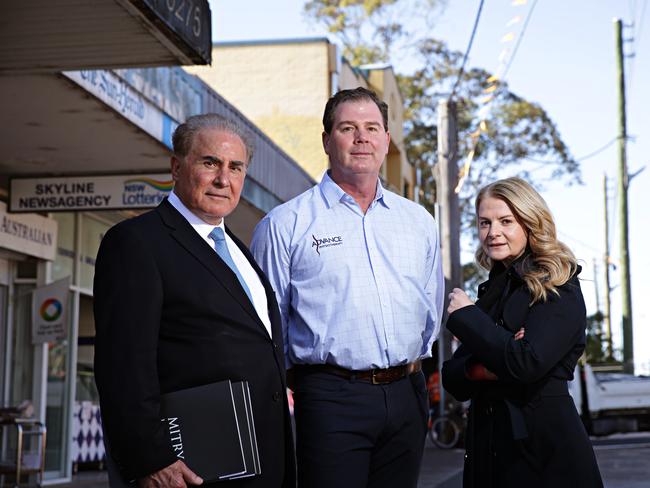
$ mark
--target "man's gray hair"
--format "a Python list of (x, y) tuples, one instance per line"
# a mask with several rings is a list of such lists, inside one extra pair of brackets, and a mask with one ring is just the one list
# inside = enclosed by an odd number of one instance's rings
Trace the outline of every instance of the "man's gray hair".
[(216, 129), (236, 135), (240, 138), (246, 150), (247, 164), (252, 160), (254, 149), (253, 139), (251, 133), (242, 125), (232, 120), (218, 114), (212, 113), (190, 116), (184, 123), (179, 125), (174, 132), (172, 138), (172, 142), (174, 154), (179, 158), (187, 156), (191, 148), (194, 138), (198, 132), (204, 129)]

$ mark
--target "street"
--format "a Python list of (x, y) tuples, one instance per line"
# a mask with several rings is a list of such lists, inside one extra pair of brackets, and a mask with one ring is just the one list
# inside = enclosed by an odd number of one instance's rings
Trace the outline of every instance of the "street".
[[(593, 440), (594, 448), (604, 482), (605, 488), (650, 488), (650, 433), (644, 433), (620, 434), (604, 438), (597, 438)], [(462, 488), (462, 467), (464, 451), (460, 449), (448, 450), (442, 450), (437, 448), (427, 439), (418, 488)], [(80, 472), (70, 484), (58, 485), (62, 488), (104, 488), (108, 485), (105, 471), (93, 471), (89, 472)]]
[[(604, 482), (605, 488), (650, 488), (650, 433), (645, 433), (620, 434), (604, 438), (595, 438), (593, 442), (595, 452)], [(437, 448), (427, 439), (424, 456), (418, 488), (462, 488), (462, 467), (464, 451), (460, 449), (452, 450), (442, 450)]]

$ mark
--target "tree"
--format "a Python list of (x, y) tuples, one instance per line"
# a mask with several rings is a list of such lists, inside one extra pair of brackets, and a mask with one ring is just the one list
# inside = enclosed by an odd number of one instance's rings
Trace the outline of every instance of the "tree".
[(600, 311), (594, 312), (594, 314), (587, 316), (586, 341), (586, 345), (585, 349), (586, 359), (587, 363), (603, 363), (607, 361), (607, 357), (605, 339), (603, 331), (604, 314)]
[[(586, 345), (585, 350), (586, 362), (592, 364), (611, 365), (622, 365), (621, 361), (609, 356), (607, 349), (607, 344), (605, 334), (603, 330), (603, 325), (605, 316), (599, 309), (596, 313), (586, 316), (587, 325), (586, 332)], [(620, 357), (622, 353), (620, 349), (615, 350), (616, 355)]]
[[(344, 54), (353, 65), (378, 62), (392, 63), (397, 73), (401, 91), (405, 101), (405, 142), (409, 161), (422, 171), (422, 202), (432, 213), (436, 195), (434, 172), (437, 159), (437, 142), (436, 111), (438, 100), (448, 98), (457, 80), (456, 98), (458, 102), (459, 156), (464, 157), (474, 145), (471, 134), (476, 132), (481, 119), (478, 115), (487, 87), (495, 84), (491, 108), (485, 120), (487, 131), (482, 131), (476, 143), (473, 165), (460, 195), (464, 231), (475, 232), (472, 203), (479, 187), (500, 177), (516, 174), (535, 183), (538, 188), (544, 180), (561, 178), (570, 183), (581, 182), (579, 165), (571, 155), (552, 120), (542, 107), (511, 92), (505, 82), (493, 79), (491, 73), (479, 68), (466, 69), (461, 73), (463, 54), (452, 50), (442, 41), (430, 36), (434, 22), (445, 2), (441, 0), (311, 0), (304, 5), (307, 16), (325, 25), (343, 46)], [(530, 158), (538, 162), (531, 166)]]

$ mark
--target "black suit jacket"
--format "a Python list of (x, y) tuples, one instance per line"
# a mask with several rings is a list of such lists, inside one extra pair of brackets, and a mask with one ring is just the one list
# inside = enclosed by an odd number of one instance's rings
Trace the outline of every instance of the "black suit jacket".
[(294, 456), (287, 400), (280, 315), (273, 290), (246, 247), (233, 235), (229, 233), (255, 269), (265, 287), (272, 327), (271, 338), (235, 275), (176, 209), (166, 199), (153, 211), (120, 223), (109, 230), (103, 239), (97, 256), (94, 286), (94, 308), (96, 331), (95, 375), (99, 392), (104, 430), (111, 452), (125, 479), (140, 478), (177, 461), (160, 421), (159, 400), (161, 394), (224, 379), (249, 381), (262, 472), (261, 476), (229, 482), (232, 486), (294, 487)]

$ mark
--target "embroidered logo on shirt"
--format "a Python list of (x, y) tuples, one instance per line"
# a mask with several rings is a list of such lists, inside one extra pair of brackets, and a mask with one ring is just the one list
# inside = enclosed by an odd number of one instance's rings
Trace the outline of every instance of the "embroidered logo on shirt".
[(313, 240), (312, 244), (312, 248), (315, 247), (318, 255), (320, 256), (320, 249), (335, 246), (342, 245), (342, 236), (337, 236), (327, 237), (319, 239), (312, 235)]

